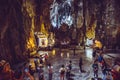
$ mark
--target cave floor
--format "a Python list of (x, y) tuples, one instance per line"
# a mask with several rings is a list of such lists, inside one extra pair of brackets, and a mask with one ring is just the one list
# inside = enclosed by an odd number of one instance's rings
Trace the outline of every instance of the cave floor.
[[(58, 50), (60, 49), (53, 49), (56, 51), (42, 51), (44, 52), (48, 52), (49, 56), (48, 61), (49, 64), (50, 62), (53, 66), (53, 79), (51, 80), (60, 80), (60, 75), (59, 70), (62, 64), (66, 65), (67, 62), (68, 64), (70, 59), (72, 62), (72, 68), (71, 72), (72, 76), (71, 75), (72, 80), (88, 80), (94, 77), (92, 66), (93, 61), (92, 54), (92, 49), (90, 48), (85, 49), (87, 50), (79, 49), (81, 50), (76, 50), (74, 55), (74, 51), (72, 50), (64, 49)], [(109, 64), (111, 68), (112, 65), (110, 64), (113, 64), (114, 60), (118, 57), (120, 57), (120, 54), (109, 53), (105, 53), (103, 57), (104, 57), (104, 58), (108, 65)], [(43, 68), (44, 72), (44, 76), (45, 80), (48, 80), (48, 66), (46, 65), (45, 64)], [(82, 57), (83, 59), (83, 67), (82, 65), (84, 72), (82, 73), (80, 72), (79, 67), (79, 58)], [(100, 67), (99, 65), (98, 77), (101, 78), (103, 77), (102, 72)], [(34, 76), (35, 80), (39, 80), (38, 77), (38, 73), (35, 73)], [(30, 62), (33, 63), (35, 58), (30, 58)], [(66, 77), (65, 80), (67, 80)]]

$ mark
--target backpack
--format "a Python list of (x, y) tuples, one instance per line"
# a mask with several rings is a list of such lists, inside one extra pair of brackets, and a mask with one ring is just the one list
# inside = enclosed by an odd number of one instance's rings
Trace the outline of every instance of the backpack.
[(63, 68), (61, 71), (61, 75), (64, 75), (65, 71)]

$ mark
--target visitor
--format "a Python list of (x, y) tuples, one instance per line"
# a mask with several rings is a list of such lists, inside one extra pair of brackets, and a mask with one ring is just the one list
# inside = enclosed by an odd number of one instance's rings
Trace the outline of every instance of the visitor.
[(25, 67), (23, 73), (23, 80), (34, 80), (34, 77), (30, 74), (29, 69), (28, 67)]
[(44, 80), (44, 72), (42, 67), (40, 66), (39, 65), (38, 72), (39, 80)]
[(48, 66), (49, 78), (49, 80), (52, 80), (53, 71), (53, 67), (50, 63)]
[(34, 75), (34, 71), (31, 64), (29, 66), (29, 71), (32, 76)]
[(94, 78), (98, 78), (98, 65), (97, 61), (94, 61), (93, 65), (92, 65), (94, 73)]
[(35, 69), (36, 73), (37, 72), (38, 62), (38, 60), (36, 56), (34, 59)]
[(70, 59), (69, 64), (68, 66), (70, 71), (72, 70), (72, 61)]
[(113, 79), (112, 75), (110, 71), (107, 71), (106, 78), (102, 80), (113, 80)]
[(83, 62), (82, 57), (80, 57), (79, 62), (79, 68), (81, 72), (83, 72), (82, 68)]
[(70, 78), (70, 70), (68, 66), (66, 66), (66, 79), (69, 80)]
[(60, 73), (60, 80), (64, 80), (65, 70), (65, 69), (64, 65), (62, 65), (59, 71)]
[(43, 64), (43, 58), (41, 54), (39, 60), (40, 64)]

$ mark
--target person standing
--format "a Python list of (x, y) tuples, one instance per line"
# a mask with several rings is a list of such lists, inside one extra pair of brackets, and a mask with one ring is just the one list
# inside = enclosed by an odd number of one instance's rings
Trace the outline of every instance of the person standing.
[(34, 60), (35, 68), (36, 73), (37, 72), (38, 62), (38, 60), (36, 56)]
[(94, 61), (93, 65), (92, 65), (94, 73), (94, 77), (97, 78), (98, 78), (98, 65), (97, 61)]
[(25, 67), (23, 69), (23, 80), (34, 80), (34, 77), (30, 74), (29, 70), (29, 66), (26, 62), (25, 64)]
[(79, 67), (81, 72), (83, 72), (82, 67), (83, 64), (82, 57), (80, 57), (79, 62)]
[(107, 68), (107, 64), (104, 62), (103, 62), (101, 67), (103, 75), (107, 74), (106, 73)]
[(31, 64), (29, 66), (29, 71), (32, 76), (34, 75), (34, 71)]
[(53, 71), (53, 67), (50, 63), (48, 66), (49, 78), (49, 80), (52, 80)]
[(70, 71), (69, 67), (66, 67), (66, 79), (69, 80), (70, 78)]
[(69, 64), (68, 66), (70, 71), (72, 70), (72, 61), (70, 59)]
[(44, 72), (42, 67), (40, 65), (38, 68), (38, 72), (39, 80), (44, 80)]
[(112, 75), (110, 71), (107, 71), (106, 77), (107, 78), (102, 80), (113, 80), (113, 79)]
[(60, 73), (60, 80), (64, 80), (65, 70), (65, 69), (64, 65), (62, 65), (59, 71)]
[(75, 57), (76, 51), (75, 53), (75, 48), (73, 49), (74, 55)]
[(43, 64), (43, 58), (41, 54), (39, 60), (40, 64)]

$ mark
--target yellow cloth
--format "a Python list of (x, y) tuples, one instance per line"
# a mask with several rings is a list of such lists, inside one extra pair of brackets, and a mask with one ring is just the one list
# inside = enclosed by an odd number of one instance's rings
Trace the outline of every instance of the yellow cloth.
[(88, 39), (92, 39), (90, 38), (94, 39), (95, 37), (95, 32), (96, 24), (96, 20), (92, 25), (91, 27), (87, 28), (86, 32), (86, 36)]
[(93, 47), (97, 47), (101, 49), (102, 47), (102, 43), (100, 41), (96, 40), (95, 41), (95, 46)]

